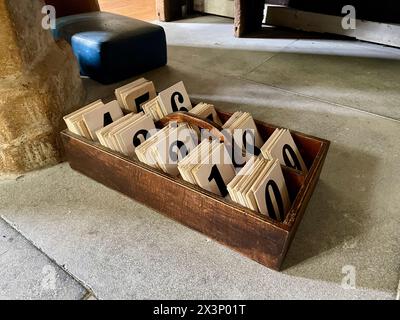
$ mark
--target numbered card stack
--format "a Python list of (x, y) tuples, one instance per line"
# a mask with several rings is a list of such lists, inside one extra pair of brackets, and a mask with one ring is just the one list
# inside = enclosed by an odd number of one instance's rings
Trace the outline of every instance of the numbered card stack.
[(290, 207), (290, 199), (281, 168), (278, 160), (267, 160), (260, 157), (252, 157), (247, 163), (239, 172), (237, 176), (228, 185), (228, 189), (231, 199), (240, 204), (262, 214), (267, 215), (273, 219), (283, 221), (287, 212)]
[(183, 159), (197, 146), (198, 136), (196, 131), (188, 125), (184, 123), (182, 124), (170, 123), (169, 126), (165, 127), (152, 137), (139, 146), (136, 150), (136, 154), (139, 160), (151, 166), (159, 169), (173, 176), (177, 176), (179, 174), (178, 167), (178, 163)]
[(159, 120), (169, 114), (173, 112), (180, 111), (188, 111), (192, 109), (192, 104), (184, 86), (182, 81), (159, 93), (157, 97), (143, 105), (144, 112), (152, 116), (155, 121)]
[[(213, 105), (202, 102), (193, 107), (182, 81), (157, 94), (153, 83), (142, 78), (115, 90), (116, 100), (105, 104), (100, 100), (96, 101), (64, 118), (69, 130), (76, 134), (97, 142), (105, 147), (139, 161), (173, 177), (177, 177), (219, 196), (226, 197), (239, 204), (278, 221), (283, 221), (291, 205), (290, 198), (282, 170), (283, 165), (307, 174), (307, 167), (288, 129), (276, 129), (265, 144), (250, 113), (237, 111), (223, 124)], [(170, 123), (161, 129), (156, 128), (155, 122), (176, 111), (185, 111), (223, 127), (224, 142), (220, 142), (208, 132), (188, 123)]]
[(184, 180), (197, 185), (208, 191), (215, 193), (224, 197), (228, 194), (227, 185), (235, 176), (235, 170), (230, 157), (224, 144), (215, 140), (211, 141), (207, 140), (203, 140), (184, 160), (179, 163), (178, 168)]
[(127, 115), (113, 123), (97, 131), (96, 134), (101, 144), (111, 149), (122, 153), (128, 156), (133, 156), (135, 153), (135, 148), (138, 146), (152, 135), (156, 133), (156, 128), (151, 117), (141, 112), (136, 114), (132, 113)]
[(222, 122), (219, 117), (213, 105), (202, 102), (198, 104), (192, 109), (189, 112), (198, 116), (204, 119), (210, 120), (220, 126), (222, 126)]
[(249, 160), (251, 156), (260, 154), (260, 149), (263, 144), (263, 140), (252, 117), (249, 113), (238, 111), (233, 114), (223, 126), (225, 130), (224, 132), (231, 143), (233, 162), (236, 168), (241, 168)]
[(267, 159), (278, 159), (282, 165), (307, 173), (308, 171), (303, 159), (288, 129), (276, 129), (261, 149), (263, 156)]
[(123, 113), (117, 101), (113, 101), (109, 103), (105, 104), (100, 100), (98, 100), (87, 106), (71, 114), (64, 117), (64, 121), (67, 123), (68, 130), (76, 134), (92, 140), (97, 141), (96, 131), (112, 123), (122, 117)]
[(153, 82), (150, 81), (142, 78), (115, 90), (115, 95), (121, 107), (129, 112), (133, 112), (137, 113), (142, 111), (142, 105), (146, 102), (155, 98), (156, 98), (156, 91)]

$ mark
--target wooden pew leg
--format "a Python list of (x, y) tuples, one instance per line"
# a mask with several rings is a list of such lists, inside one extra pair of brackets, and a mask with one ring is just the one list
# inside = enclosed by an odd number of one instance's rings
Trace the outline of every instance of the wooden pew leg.
[(235, 29), (235, 37), (241, 37), (252, 32), (260, 31), (262, 27), (263, 14), (265, 2), (264, 0), (235, 0), (234, 4), (235, 6), (235, 17), (234, 21)]
[(191, 14), (193, 11), (193, 0), (156, 0), (156, 7), (157, 15), (159, 20), (165, 22), (171, 21), (178, 20), (183, 18), (182, 6), (186, 4), (187, 11), (186, 14)]

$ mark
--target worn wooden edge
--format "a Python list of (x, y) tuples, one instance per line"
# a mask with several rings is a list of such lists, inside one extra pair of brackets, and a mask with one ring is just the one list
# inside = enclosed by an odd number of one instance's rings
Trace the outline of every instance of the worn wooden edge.
[(304, 200), (308, 195), (312, 195), (316, 185), (319, 179), (320, 174), (330, 146), (330, 141), (321, 142), (321, 147), (318, 153), (308, 174), (306, 175), (304, 183), (299, 193), (302, 193), (302, 197), (297, 199), (293, 202), (290, 210), (286, 217), (285, 222), (291, 229), (297, 220), (302, 218), (302, 215), (298, 214), (302, 212), (301, 208), (304, 204)]
[[(259, 213), (234, 202), (223, 198), (188, 182), (182, 179), (173, 177), (146, 164), (105, 147), (100, 144), (73, 133), (65, 129), (61, 134), (77, 139), (88, 145), (94, 146), (109, 154), (122, 159), (154, 174), (169, 179), (172, 183), (177, 183), (187, 188), (202, 192), (210, 197), (214, 200), (231, 206), (243, 211), (243, 213), (252, 217), (281, 229), (288, 231), (290, 232), (297, 219), (301, 219), (303, 217), (299, 214), (299, 210), (303, 204), (304, 206), (304, 200), (308, 192), (312, 192), (314, 188), (310, 189), (310, 184), (315, 180), (319, 180), (318, 168), (322, 167), (329, 149), (330, 141), (290, 129), (290, 132), (302, 137), (316, 141), (321, 142), (321, 147), (309, 170), (304, 182), (292, 204), (291, 208), (286, 216), (285, 220), (281, 222), (274, 220), (267, 216)], [(266, 126), (272, 128), (278, 128), (280, 127), (263, 121), (255, 120), (256, 125)], [(223, 114), (230, 116), (232, 113), (217, 110), (218, 114)]]
[(299, 30), (309, 32), (315, 32), (333, 34), (355, 38), (362, 41), (366, 41), (396, 47), (400, 47), (400, 24), (391, 23), (385, 23), (356, 19), (356, 29), (344, 29), (342, 25), (343, 16), (318, 13), (286, 7), (276, 6), (269, 6), (267, 14), (267, 23), (271, 25)]
[[(169, 176), (154, 170), (146, 165), (137, 162), (69, 132), (64, 130), (61, 134), (66, 150), (67, 158), (70, 164), (71, 168), (116, 191), (121, 193), (170, 218), (217, 241), (263, 265), (276, 270), (280, 270), (285, 241), (289, 237), (289, 233), (280, 222), (268, 221), (263, 217), (256, 215), (252, 211), (219, 198), (204, 190), (182, 181), (177, 181)], [(179, 210), (180, 204), (171, 202), (172, 207), (166, 207), (167, 203), (158, 201), (147, 201), (143, 199), (143, 193), (139, 195), (132, 190), (136, 190), (138, 181), (129, 186), (133, 172), (146, 176), (146, 181), (152, 180), (157, 181), (157, 185), (172, 186), (171, 190), (178, 190), (187, 197), (193, 197), (201, 208), (201, 218), (197, 218), (194, 207), (188, 211), (188, 204), (183, 205), (183, 210)], [(101, 174), (91, 168), (100, 166)], [(114, 182), (108, 176), (114, 172)], [(100, 154), (103, 161), (98, 160)], [(249, 234), (249, 237), (244, 237), (244, 234)], [(129, 181), (125, 180), (130, 176)]]
[(262, 24), (265, 0), (234, 0), (234, 19), (235, 37), (242, 37), (250, 33), (260, 31), (262, 28)]
[[(276, 221), (264, 215), (262, 215), (254, 211), (240, 205), (234, 202), (223, 198), (215, 194), (183, 180), (184, 179), (175, 178), (146, 164), (134, 159), (128, 157), (120, 153), (105, 147), (84, 137), (75, 134), (66, 129), (61, 132), (61, 136), (67, 137), (70, 139), (78, 140), (79, 142), (88, 146), (93, 147), (109, 155), (132, 164), (141, 169), (168, 180), (172, 183), (176, 183), (187, 189), (194, 190), (202, 193), (213, 200), (225, 205), (228, 205), (242, 211), (242, 213), (263, 223), (268, 224), (278, 229), (286, 229), (286, 225), (282, 222)], [(68, 152), (67, 154), (66, 153), (68, 159)]]
[[(159, 21), (168, 22), (181, 19), (193, 13), (193, 0), (156, 0), (156, 10)], [(185, 3), (186, 7), (186, 13), (183, 12), (182, 7)]]
[[(236, 203), (218, 196), (199, 187), (191, 184), (181, 179), (173, 177), (148, 165), (107, 148), (98, 143), (64, 130), (61, 135), (67, 150), (66, 154), (69, 159), (68, 149), (68, 144), (72, 141), (91, 149), (104, 154), (113, 159), (125, 162), (127, 166), (131, 166), (147, 172), (156, 177), (164, 179), (185, 189), (207, 198), (213, 202), (223, 206), (227, 206), (232, 209), (228, 220), (240, 219), (258, 225), (258, 228), (274, 230), (275, 237), (280, 237), (282, 241), (279, 245), (279, 255), (270, 255), (270, 248), (264, 252), (257, 250), (251, 252), (235, 245), (231, 241), (227, 241), (222, 237), (217, 237), (213, 236), (211, 231), (198, 229), (199, 227), (191, 225), (187, 221), (175, 218), (169, 214), (159, 210), (147, 203), (139, 201), (146, 206), (196, 231), (211, 237), (214, 240), (254, 260), (263, 265), (276, 270), (281, 270), (283, 262), (301, 220), (317, 183), (329, 148), (330, 142), (327, 140), (319, 138), (296, 131), (290, 131), (303, 138), (310, 139), (321, 144), (318, 152), (307, 175), (305, 177), (304, 182), (292, 204), (292, 206), (284, 222), (279, 222), (258, 213)], [(126, 194), (99, 178), (90, 174), (89, 170), (81, 170), (80, 165), (70, 161), (70, 164), (72, 168), (117, 191)], [(278, 128), (277, 126), (256, 120), (256, 124), (272, 128)], [(232, 113), (218, 111), (218, 113), (228, 116)]]
[(292, 206), (284, 222), (287, 226), (288, 230), (290, 230), (288, 236), (285, 240), (284, 248), (282, 254), (282, 258), (279, 264), (280, 265), (279, 270), (281, 270), (283, 266), (283, 262), (286, 255), (294, 238), (298, 228), (304, 216), (309, 202), (319, 181), (319, 178), (323, 168), (323, 164), (325, 160), (330, 146), (330, 142), (323, 139), (321, 148), (316, 157), (312, 166), (311, 170), (309, 172), (299, 193), (302, 193), (301, 197), (297, 197), (295, 201), (292, 204)]

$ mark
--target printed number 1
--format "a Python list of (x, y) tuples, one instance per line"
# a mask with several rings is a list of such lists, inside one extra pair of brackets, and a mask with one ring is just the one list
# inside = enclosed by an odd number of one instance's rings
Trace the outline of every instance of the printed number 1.
[[(286, 144), (285, 144), (282, 150), (284, 162), (285, 162), (285, 165), (291, 168), (296, 169), (300, 171), (302, 171), (302, 168), (299, 159), (298, 159), (296, 154), (290, 145)], [(290, 159), (289, 157), (290, 155)]]
[(224, 181), (219, 170), (218, 169), (217, 165), (213, 165), (210, 175), (208, 178), (209, 183), (210, 182), (214, 179), (222, 196), (225, 197), (228, 193), (227, 186), (226, 186)]

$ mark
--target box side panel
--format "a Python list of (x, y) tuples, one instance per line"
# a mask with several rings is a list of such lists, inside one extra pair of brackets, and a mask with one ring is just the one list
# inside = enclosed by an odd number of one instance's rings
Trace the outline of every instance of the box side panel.
[(270, 268), (279, 269), (283, 260), (284, 248), (289, 232), (279, 225), (268, 222), (251, 214), (237, 206), (223, 201), (200, 189), (157, 172), (143, 164), (132, 161), (109, 151), (90, 142), (78, 138), (68, 133), (62, 133), (67, 158), (72, 168), (105, 185), (128, 196), (181, 223), (208, 236), (217, 241)]

